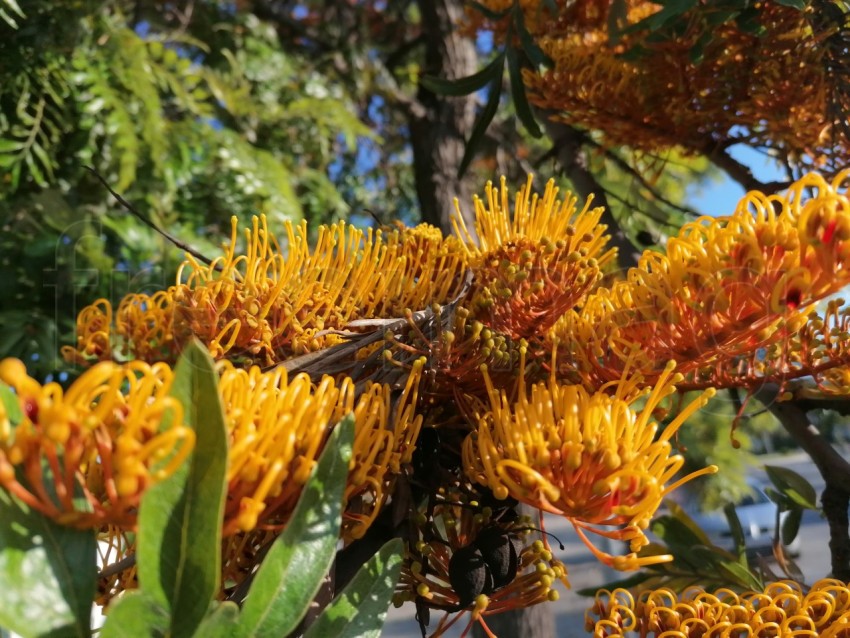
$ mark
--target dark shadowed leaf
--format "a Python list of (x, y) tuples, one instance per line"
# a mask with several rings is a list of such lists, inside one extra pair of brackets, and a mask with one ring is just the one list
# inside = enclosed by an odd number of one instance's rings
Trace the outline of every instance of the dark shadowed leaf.
[(511, 9), (499, 11), (495, 11), (480, 3), (473, 0), (467, 0), (466, 4), (472, 7), (490, 20), (499, 20), (505, 17)]
[(736, 511), (734, 503), (727, 503), (723, 509), (730, 528), (731, 533), (737, 555), (745, 560), (746, 554), (746, 550), (745, 537), (743, 529)]
[(458, 177), (462, 177), (465, 173), (471, 162), (478, 150), (484, 138), (486, 131), (496, 114), (501, 96), (502, 80), (501, 74), (495, 78), (490, 86), (487, 104), (478, 116), (466, 145), (463, 157), (458, 170)]
[(522, 80), (521, 69), (516, 51), (512, 48), (508, 48), (507, 55), (510, 83), (512, 96), (517, 115), (520, 120), (532, 136), (536, 138), (541, 137), (542, 133), (537, 123), (533, 112), (528, 102), (525, 90), (525, 86)]
[(803, 514), (803, 507), (795, 506), (790, 508), (788, 514), (782, 522), (781, 531), (781, 536), (783, 544), (790, 545), (796, 538), (800, 528)]
[(472, 75), (461, 78), (450, 80), (423, 75), (420, 79), (421, 84), (429, 90), (440, 95), (455, 96), (467, 95), (481, 89), (496, 78), (501, 79), (503, 73), (505, 61), (505, 52), (498, 55), (486, 66), (480, 71)]

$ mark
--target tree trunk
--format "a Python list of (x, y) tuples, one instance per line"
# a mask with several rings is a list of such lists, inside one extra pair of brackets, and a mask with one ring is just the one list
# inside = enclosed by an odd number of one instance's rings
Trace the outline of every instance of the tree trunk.
[[(446, 234), (452, 231), (450, 220), (455, 208), (453, 199), (458, 198), (468, 227), (472, 232), (472, 195), (475, 191), (468, 178), (459, 178), (457, 174), (464, 153), (466, 142), (474, 124), (476, 99), (474, 94), (455, 98), (436, 95), (420, 85), (417, 98), (427, 111), (424, 115), (410, 117), (411, 142), (413, 150), (415, 182), (423, 220), (441, 228)], [(419, 0), (426, 46), (424, 74), (447, 79), (454, 79), (473, 74), (478, 70), (478, 56), (472, 39), (458, 32), (457, 27), (463, 17), (463, 6), (459, 0)]]

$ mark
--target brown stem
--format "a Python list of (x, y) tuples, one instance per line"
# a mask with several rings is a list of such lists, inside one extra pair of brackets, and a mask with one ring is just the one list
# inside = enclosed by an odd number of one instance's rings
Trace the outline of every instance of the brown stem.
[(769, 195), (787, 187), (791, 183), (783, 181), (763, 182), (755, 178), (749, 167), (748, 167), (732, 157), (724, 147), (719, 147), (714, 149), (706, 151), (705, 154), (709, 160), (721, 169), (748, 191), (757, 190)]
[(578, 130), (564, 123), (551, 120), (545, 113), (540, 118), (545, 124), (547, 132), (557, 151), (557, 158), (565, 174), (581, 197), (593, 196), (595, 204), (605, 208), (600, 221), (606, 225), (611, 237), (610, 245), (617, 248), (619, 266), (624, 269), (635, 267), (642, 251), (635, 247), (612, 214), (605, 191), (597, 181), (588, 167), (588, 157), (584, 145), (586, 141), (585, 136)]
[(850, 582), (850, 534), (848, 516), (848, 506), (850, 506), (850, 492), (832, 483), (827, 483), (822, 496), (822, 502), (823, 510), (828, 522), (830, 535), (829, 546), (831, 554), (832, 576), (846, 582)]
[(822, 497), (823, 510), (829, 524), (830, 538), (829, 545), (831, 554), (832, 576), (846, 582), (850, 580), (850, 530), (848, 530), (848, 505), (850, 505), (850, 463), (839, 454), (809, 421), (803, 408), (792, 401), (778, 403), (779, 387), (773, 384), (767, 384), (755, 392), (755, 396), (765, 405), (794, 439), (809, 455), (817, 467), (826, 484)]

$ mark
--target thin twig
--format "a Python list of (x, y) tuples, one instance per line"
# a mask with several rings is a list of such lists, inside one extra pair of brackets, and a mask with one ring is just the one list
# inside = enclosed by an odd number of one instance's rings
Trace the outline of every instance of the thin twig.
[(93, 174), (123, 208), (147, 226), (159, 234), (174, 245), (188, 253), (206, 265), (211, 266), (213, 261), (208, 258), (185, 243), (159, 227), (145, 217), (133, 207), (130, 203), (114, 190), (110, 186), (103, 176), (99, 174), (97, 170), (89, 166), (84, 166), (84, 168)]
[(98, 574), (98, 578), (108, 578), (136, 565), (136, 554), (133, 553), (112, 564), (106, 566)]
[(699, 217), (699, 213), (687, 207), (675, 203), (668, 199), (655, 189), (638, 170), (621, 157), (608, 148), (589, 138), (586, 142), (602, 151), (606, 157), (612, 161), (616, 166), (636, 179), (652, 196), (660, 202), (686, 215), (694, 217)]

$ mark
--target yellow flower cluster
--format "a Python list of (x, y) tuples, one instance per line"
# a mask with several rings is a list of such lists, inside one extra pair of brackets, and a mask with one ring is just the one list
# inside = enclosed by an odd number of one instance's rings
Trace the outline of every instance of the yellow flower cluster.
[[(65, 393), (57, 383), (42, 386), (26, 375), (22, 362), (8, 359), (0, 363), (0, 379), (14, 390), (20, 409), (14, 414), (0, 401), (0, 484), (27, 504), (62, 523), (82, 527), (118, 526), (127, 529), (135, 525), (137, 508), (145, 488), (171, 474), (192, 451), (195, 431), (183, 423), (181, 403), (169, 395), (173, 371), (165, 364), (150, 365), (137, 361), (123, 365), (103, 361), (85, 372)], [(304, 373), (289, 380), (282, 367), (263, 374), (256, 366), (246, 371), (220, 361), (220, 385), (230, 437), (224, 534), (249, 531), (261, 523), (274, 529), (285, 525), (334, 424), (351, 411), (355, 416), (354, 461), (346, 491), (347, 508), (344, 537), (359, 538), (378, 514), (404, 464), (409, 462), (423, 417), (414, 414), (423, 359), (415, 362), (399, 397), (393, 397), (389, 386), (371, 383), (357, 396), (350, 378), (338, 383), (326, 376), (316, 386)], [(81, 494), (86, 499), (83, 507), (76, 500)]]
[(839, 638), (850, 634), (850, 590), (844, 582), (831, 579), (817, 581), (807, 592), (795, 581), (781, 581), (768, 584), (764, 591), (739, 594), (725, 589), (712, 594), (694, 586), (678, 593), (666, 588), (641, 592), (636, 600), (626, 589), (600, 590), (593, 605), (586, 614), (586, 629), (596, 638), (624, 638), (631, 635), (652, 638), (686, 638), (696, 636), (733, 636)]
[[(524, 0), (520, 4), (528, 31), (554, 64), (548, 69), (524, 71), (523, 78), (532, 102), (570, 124), (601, 132), (607, 145), (650, 151), (679, 146), (695, 153), (709, 153), (718, 145), (740, 141), (755, 145), (783, 148), (791, 157), (810, 157), (816, 164), (844, 156), (847, 145), (830, 137), (829, 101), (832, 88), (829, 67), (829, 30), (814, 25), (815, 9), (803, 11), (770, 1), (751, 5), (762, 34), (748, 33), (732, 20), (710, 26), (699, 22), (700, 11), (708, 15), (709, 7), (698, 7), (685, 19), (689, 28), (672, 39), (657, 42), (643, 37), (645, 33), (611, 33), (610, 2), (586, 0), (559, 4), (555, 15), (548, 9), (552, 4), (539, 0)], [(662, 10), (658, 3), (641, 0), (627, 0), (622, 27), (634, 24)], [(510, 16), (495, 24), (485, 22), (481, 13), (469, 9), (472, 26), (493, 28), (504, 38), (509, 32)], [(509, 9), (513, 3), (502, 0), (484, 0), (483, 6), (496, 11)], [(638, 55), (621, 55), (632, 46), (640, 46)]]
[[(489, 386), (490, 402), (463, 446), (464, 465), (470, 479), (489, 487), (497, 498), (511, 497), (540, 509), (566, 517), (597, 558), (618, 569), (636, 569), (640, 566), (672, 560), (669, 556), (638, 557), (636, 553), (648, 543), (644, 532), (664, 497), (677, 486), (704, 473), (717, 471), (713, 466), (667, 485), (683, 467), (684, 458), (672, 452), (671, 438), (691, 414), (704, 405), (713, 393), (711, 389), (678, 413), (675, 419), (659, 434), (651, 415), (663, 398), (675, 392), (672, 362), (666, 369), (638, 412), (633, 405), (647, 393), (635, 391), (642, 379), (627, 379), (611, 388), (591, 394), (579, 385), (562, 385), (553, 376), (548, 383), (534, 384), (527, 393), (521, 384), (517, 401), (511, 402), (505, 392)], [(610, 556), (592, 545), (584, 531), (631, 542), (631, 553), (626, 556)], [(596, 526), (623, 526), (613, 532)]]
[(576, 208), (576, 198), (569, 193), (560, 199), (554, 181), (550, 179), (541, 197), (532, 191), (532, 175), (517, 193), (511, 216), (508, 190), (503, 177), (498, 190), (488, 182), (485, 192), (486, 201), (475, 198), (475, 228), (478, 241), (473, 240), (459, 212), (453, 219), (456, 234), (465, 239), (466, 256), (475, 277), (469, 310), (489, 328), (512, 339), (540, 337), (565, 312), (577, 304), (601, 278), (600, 268), (614, 257), (615, 249), (606, 250), (605, 226), (599, 223), (603, 208), (590, 209), (591, 197), (580, 212)]
[(201, 340), (216, 359), (224, 357), (267, 365), (338, 342), (338, 336), (322, 332), (341, 329), (352, 319), (401, 316), (406, 308), (420, 308), (451, 299), (459, 289), (466, 263), (459, 242), (426, 225), (392, 231), (385, 236), (382, 230), (365, 232), (342, 223), (320, 227), (315, 249), (309, 249), (306, 223), (286, 226), (286, 252), (268, 230), (263, 216), (246, 233), (246, 253), (237, 255), (238, 224), (234, 217), (230, 242), (222, 255), (206, 267), (190, 256), (179, 272), (176, 285), (152, 295), (136, 294), (124, 297), (113, 320), (110, 303), (102, 299), (80, 313), (77, 323), (77, 348), (63, 347), (64, 357), (77, 362), (112, 358), (114, 348), (135, 359), (173, 362), (183, 347), (193, 336)]
[(669, 240), (664, 254), (647, 250), (625, 280), (593, 292), (580, 310), (568, 312), (553, 330), (565, 352), (576, 354), (580, 371), (601, 383), (619, 379), (636, 343), (640, 345), (642, 359), (635, 364), (651, 381), (667, 360), (675, 360), (684, 375), (699, 374), (696, 380), (710, 386), (720, 364), (738, 355), (751, 352), (799, 329), (805, 322), (812, 303), (842, 289), (850, 280), (850, 199), (847, 194), (848, 171), (843, 171), (830, 182), (813, 173), (794, 183), (785, 194), (767, 196), (753, 191), (743, 198), (732, 216), (725, 218), (704, 217), (684, 226), (678, 236)]
[(23, 363), (15, 359), (5, 359), (0, 364), (0, 380), (15, 392), (16, 405), (0, 402), (0, 485), (29, 506), (64, 524), (80, 527), (97, 527), (110, 523), (130, 526), (134, 523), (141, 496), (147, 486), (172, 474), (194, 448), (194, 430), (183, 423), (183, 409), (178, 401), (168, 395), (172, 381), (172, 370), (163, 364), (150, 365), (138, 361), (122, 365), (104, 361), (86, 371), (64, 392), (56, 382), (42, 385), (27, 375)]
[(225, 506), (224, 535), (253, 530), (260, 523), (266, 528), (282, 528), (286, 523), (332, 428), (344, 415), (354, 412), (355, 420), (354, 459), (345, 494), (347, 506), (343, 537), (350, 539), (362, 536), (382, 507), (403, 464), (409, 462), (423, 417), (414, 414), (423, 360), (416, 361), (399, 397), (394, 399), (388, 385), (371, 384), (357, 397), (353, 381), (346, 377), (339, 383), (327, 375), (314, 385), (307, 374), (299, 374), (289, 380), (282, 366), (265, 373), (256, 367), (245, 370), (233, 367), (229, 362), (220, 362), (220, 387), (230, 439), (227, 500)]
[[(224, 527), (225, 576), (237, 583), (253, 571), (264, 547), (285, 525), (334, 423), (349, 412), (355, 416), (354, 456), (346, 486), (342, 538), (347, 543), (362, 537), (391, 499), (394, 516), (406, 516), (407, 559), (399, 595), (427, 608), (483, 616), (551, 599), (553, 582), (566, 576), (543, 542), (525, 542), (524, 526), (496, 511), (507, 497), (567, 518), (598, 559), (621, 570), (667, 561), (667, 555), (640, 556), (649, 522), (667, 493), (710, 468), (681, 478), (682, 461), (671, 438), (722, 383), (747, 386), (747, 379), (781, 382), (809, 374), (838, 393), (848, 386), (847, 314), (831, 303), (822, 319), (812, 314), (812, 304), (850, 282), (850, 205), (844, 172), (829, 183), (815, 174), (796, 182), (784, 196), (750, 193), (728, 219), (703, 218), (687, 226), (660, 252), (647, 251), (624, 280), (605, 287), (600, 272), (612, 257), (597, 210), (548, 184), (541, 196), (532, 193), (530, 179), (512, 203), (504, 181), (475, 203), (475, 242), (460, 216), (454, 220), (459, 238), (444, 238), (431, 226), (362, 232), (340, 223), (319, 229), (316, 247), (309, 248), (306, 225), (286, 225), (284, 249), (259, 217), (245, 235), (245, 253), (237, 252), (237, 224), (222, 256), (206, 267), (189, 258), (173, 287), (159, 293), (125, 297), (115, 312), (105, 300), (88, 307), (78, 317), (78, 343), (65, 354), (88, 364), (121, 355), (137, 359), (130, 364), (96, 363), (64, 393), (55, 383), (42, 386), (25, 375), (21, 362), (0, 364), (0, 379), (13, 388), (14, 401), (0, 404), (0, 485), (40, 511), (71, 525), (98, 527), (116, 539), (114, 553), (124, 553), (144, 487), (172, 471), (192, 448), (193, 436), (170, 392), (172, 362), (192, 336), (200, 338), (215, 356), (230, 445)], [(483, 549), (484, 539), (510, 539), (512, 576), (493, 577), (466, 595), (451, 582), (462, 558)], [(655, 420), (674, 392), (709, 387), (661, 429)], [(626, 556), (607, 555), (592, 543), (590, 533), (631, 543)], [(437, 442), (427, 458), (413, 458), (424, 423)], [(485, 492), (497, 498), (488, 508), (470, 496)], [(74, 505), (80, 494), (91, 504), (85, 511)]]

